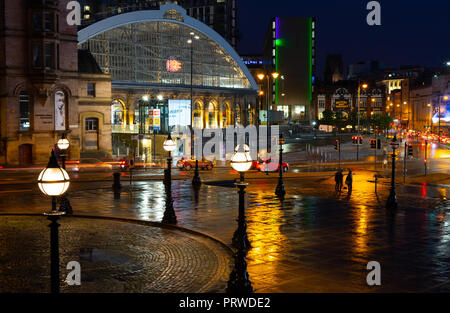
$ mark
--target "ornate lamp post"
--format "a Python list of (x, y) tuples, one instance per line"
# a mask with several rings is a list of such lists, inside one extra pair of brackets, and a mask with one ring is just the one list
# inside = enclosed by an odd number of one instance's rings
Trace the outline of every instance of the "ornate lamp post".
[(168, 137), (163, 144), (163, 147), (165, 151), (169, 152), (169, 156), (167, 160), (168, 162), (167, 175), (165, 175), (165, 180), (166, 202), (166, 206), (162, 222), (169, 224), (176, 224), (177, 220), (173, 206), (173, 201), (171, 189), (171, 173), (172, 157), (171, 153), (176, 149), (176, 143), (172, 139), (170, 133)]
[(232, 168), (240, 173), (240, 181), (236, 185), (239, 189), (239, 208), (238, 227), (233, 237), (232, 243), (237, 250), (234, 256), (235, 265), (230, 277), (226, 291), (229, 293), (252, 293), (253, 291), (247, 270), (247, 265), (246, 258), (247, 252), (250, 247), (250, 243), (247, 236), (247, 227), (245, 217), (245, 189), (248, 184), (244, 182), (244, 173), (250, 169), (252, 162), (249, 146), (242, 144), (235, 147), (235, 152), (232, 158), (231, 163)]
[(52, 222), (48, 226), (50, 227), (51, 263), (51, 293), (59, 293), (60, 289), (59, 260), (59, 239), (58, 228), (59, 226), (58, 221), (61, 216), (65, 214), (65, 212), (57, 211), (56, 206), (56, 197), (63, 195), (67, 190), (70, 184), (70, 179), (66, 171), (59, 167), (54, 151), (52, 150), (51, 156), (47, 167), (39, 173), (38, 181), (38, 185), (41, 191), (46, 195), (52, 197), (52, 211), (43, 214)]
[(279, 197), (283, 199), (286, 193), (284, 186), (283, 179), (283, 164), (282, 160), (283, 150), (283, 145), (285, 142), (285, 141), (282, 134), (280, 134), (279, 141), (280, 148), (279, 159), (279, 178), (277, 186), (275, 190), (275, 194)]
[(398, 148), (399, 144), (397, 141), (396, 135), (395, 134), (393, 139), (391, 143), (390, 144), (391, 146), (393, 151), (392, 156), (392, 171), (391, 184), (390, 193), (387, 200), (386, 204), (386, 208), (392, 210), (393, 210), (397, 209), (398, 205), (396, 196), (395, 183), (395, 167), (396, 149)]
[[(66, 137), (64, 132), (60, 140), (58, 140), (57, 145), (61, 152), (62, 166), (63, 169), (66, 170), (65, 162), (66, 160), (66, 152), (69, 148), (70, 144), (69, 140)], [(60, 206), (59, 210), (66, 213), (71, 214), (72, 212), (72, 208), (69, 199), (67, 198), (67, 194), (63, 194), (60, 198)]]

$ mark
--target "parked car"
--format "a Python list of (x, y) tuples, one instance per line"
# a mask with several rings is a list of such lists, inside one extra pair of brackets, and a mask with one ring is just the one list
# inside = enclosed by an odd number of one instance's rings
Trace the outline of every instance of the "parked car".
[[(251, 169), (255, 169), (259, 171), (265, 171), (272, 172), (279, 171), (279, 161), (278, 159), (274, 159), (262, 160), (262, 159), (258, 161), (253, 161)], [(289, 164), (285, 162), (282, 162), (282, 168), (285, 173), (289, 170)]]
[[(187, 159), (181, 158), (177, 163), (177, 167), (181, 170), (186, 170), (188, 171), (192, 169), (195, 169), (196, 164), (196, 160), (191, 159)], [(210, 170), (214, 167), (214, 163), (208, 160), (198, 160), (198, 165), (199, 169)]]

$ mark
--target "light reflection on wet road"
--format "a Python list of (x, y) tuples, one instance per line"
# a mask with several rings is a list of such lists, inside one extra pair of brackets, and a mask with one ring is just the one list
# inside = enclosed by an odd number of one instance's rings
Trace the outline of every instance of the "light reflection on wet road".
[[(286, 184), (288, 195), (283, 203), (273, 196), (276, 180), (253, 180), (248, 188), (248, 200), (247, 217), (249, 238), (253, 246), (248, 255), (248, 269), (253, 285), (257, 292), (348, 292), (371, 291), (385, 292), (396, 291), (450, 291), (450, 251), (447, 243), (450, 238), (450, 214), (446, 188), (398, 186), (400, 208), (396, 215), (387, 214), (384, 205), (389, 187), (387, 179), (382, 180), (378, 186), (378, 200), (374, 193), (374, 185), (370, 181), (373, 174), (356, 172), (352, 196), (348, 197), (346, 192), (335, 194), (332, 177), (305, 178), (300, 181), (288, 180)], [(174, 206), (180, 226), (207, 233), (229, 244), (236, 225), (238, 198), (236, 190), (231, 188), (203, 185), (196, 195), (188, 181), (174, 181), (173, 186)], [(120, 198), (115, 200), (111, 188), (74, 191), (69, 194), (75, 214), (114, 216), (158, 221), (162, 219), (165, 201), (164, 189), (162, 182), (136, 182), (132, 194), (125, 187)], [(0, 199), (0, 212), (42, 212), (49, 208), (49, 200), (38, 193), (27, 196), (14, 193)], [(382, 287), (368, 287), (366, 283), (366, 264), (370, 261), (379, 261), (382, 269)]]

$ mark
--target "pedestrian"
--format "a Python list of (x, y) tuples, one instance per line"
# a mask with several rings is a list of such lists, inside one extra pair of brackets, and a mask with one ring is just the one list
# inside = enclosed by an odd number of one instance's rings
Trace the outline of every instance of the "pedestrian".
[(349, 172), (346, 178), (345, 182), (348, 188), (348, 193), (351, 193), (352, 191), (353, 175), (353, 174), (350, 168), (349, 171)]
[(335, 190), (340, 192), (342, 188), (342, 184), (343, 178), (342, 170), (340, 169), (336, 172), (335, 177), (335, 181), (336, 185), (335, 186)]

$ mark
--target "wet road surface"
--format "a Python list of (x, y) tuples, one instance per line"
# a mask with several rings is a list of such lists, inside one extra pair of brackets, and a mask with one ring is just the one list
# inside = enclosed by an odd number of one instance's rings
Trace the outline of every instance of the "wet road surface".
[[(383, 209), (389, 190), (389, 179), (381, 179), (375, 193), (372, 172), (357, 172), (354, 178), (353, 194), (349, 197), (346, 190), (340, 194), (334, 193), (334, 184), (332, 173), (299, 179), (287, 179), (285, 185), (288, 195), (283, 203), (273, 196), (276, 180), (253, 179), (248, 189), (247, 217), (249, 238), (252, 244), (248, 257), (248, 271), (256, 292), (385, 292), (450, 291), (450, 221), (448, 197), (449, 189), (423, 186), (398, 186), (399, 209), (394, 215)], [(173, 181), (174, 206), (180, 226), (209, 234), (229, 244), (236, 226), (238, 195), (234, 188), (203, 185), (197, 195), (193, 190), (189, 180)], [(75, 214), (113, 216), (154, 221), (161, 221), (164, 212), (165, 198), (163, 185), (160, 181), (135, 182), (132, 193), (125, 184), (120, 199), (115, 199), (109, 184), (99, 189), (96, 182), (69, 193)], [(48, 199), (36, 192), (25, 195), (12, 193), (0, 198), (0, 212), (42, 212), (49, 209), (50, 203)], [(366, 285), (366, 264), (371, 261), (377, 261), (381, 264), (382, 286), (370, 287)]]

